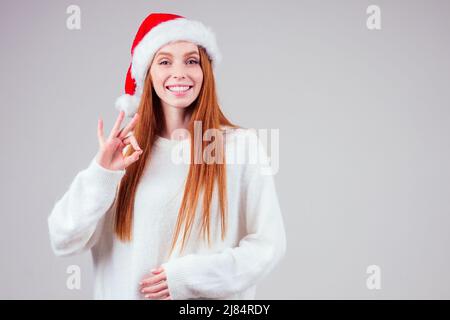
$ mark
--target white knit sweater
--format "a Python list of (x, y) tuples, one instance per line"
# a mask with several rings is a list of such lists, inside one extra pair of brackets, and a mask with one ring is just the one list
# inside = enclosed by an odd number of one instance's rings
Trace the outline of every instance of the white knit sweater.
[[(100, 166), (94, 158), (86, 169), (78, 173), (67, 191), (60, 200), (56, 202), (48, 219), (51, 247), (57, 256), (67, 256), (91, 249), (95, 274), (94, 299), (144, 299), (139, 290), (139, 283), (145, 275), (149, 274), (151, 269), (163, 266), (166, 272), (169, 291), (173, 299), (255, 299), (256, 284), (269, 274), (285, 254), (286, 248), (285, 230), (274, 182), (273, 175), (265, 174), (261, 159), (268, 160), (266, 150), (253, 129), (233, 129), (226, 134), (228, 229), (225, 241), (221, 241), (221, 226), (217, 195), (214, 193), (211, 211), (211, 248), (200, 235), (200, 204), (197, 210), (196, 220), (184, 251), (180, 255), (182, 232), (179, 237), (177, 248), (169, 259), (168, 255), (189, 167), (188, 162), (177, 163), (173, 161), (174, 148), (190, 147), (189, 139), (179, 141), (158, 137), (153, 148), (150, 161), (138, 185), (135, 200), (131, 242), (122, 242), (115, 237), (112, 220), (116, 204), (117, 187), (126, 170), (113, 171)], [(258, 157), (256, 163), (249, 158), (243, 163), (237, 163), (235, 155), (255, 153), (255, 142)]]

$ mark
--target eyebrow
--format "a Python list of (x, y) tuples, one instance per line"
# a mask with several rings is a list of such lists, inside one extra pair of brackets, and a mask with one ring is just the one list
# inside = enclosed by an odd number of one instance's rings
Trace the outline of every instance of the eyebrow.
[[(157, 57), (161, 55), (170, 56), (172, 57), (173, 55), (171, 53), (167, 52), (161, 52), (159, 53), (158, 53)], [(190, 52), (189, 52), (184, 55), (185, 57), (193, 54), (199, 55), (197, 51), (192, 51)]]

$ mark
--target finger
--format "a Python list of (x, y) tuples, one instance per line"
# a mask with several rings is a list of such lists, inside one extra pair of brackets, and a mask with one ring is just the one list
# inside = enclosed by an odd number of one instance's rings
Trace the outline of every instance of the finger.
[(169, 294), (168, 296), (162, 299), (163, 300), (172, 300), (172, 298)]
[(166, 280), (166, 276), (165, 273), (160, 273), (160, 274), (153, 276), (150, 277), (142, 280), (141, 285), (147, 286), (150, 285), (155, 284), (163, 280)]
[(101, 118), (99, 118), (98, 123), (97, 131), (98, 141), (100, 146), (103, 146), (104, 142), (103, 131), (103, 122)]
[(128, 144), (130, 143), (133, 147), (134, 150), (142, 150), (138, 144), (136, 139), (134, 135), (131, 135), (129, 136), (123, 140), (123, 143), (127, 145)]
[(150, 296), (147, 298), (153, 299), (162, 300), (166, 297), (168, 296), (169, 292), (169, 290), (167, 289), (164, 290), (159, 293), (155, 294), (147, 294)]
[(127, 136), (127, 135), (136, 125), (138, 121), (138, 118), (139, 116), (137, 112), (133, 117), (129, 124), (124, 128), (123, 128), (118, 136), (121, 140), (122, 139)]
[(160, 268), (154, 269), (151, 271), (156, 274), (164, 271), (163, 267), (158, 267)]
[(149, 274), (145, 275), (140, 283), (140, 285), (141, 285), (145, 284), (145, 280), (147, 279), (151, 279), (156, 276), (154, 275), (157, 274), (165, 270), (161, 267), (160, 268), (154, 269), (151, 270), (151, 274)]
[(127, 167), (133, 163), (139, 160), (139, 158), (143, 151), (135, 151), (129, 156), (124, 158), (124, 163), (126, 168)]
[(144, 281), (145, 279), (149, 279), (153, 277), (154, 277), (154, 275), (159, 273), (163, 271), (163, 268), (161, 267), (157, 269), (152, 269), (151, 272), (151, 274), (148, 274), (144, 276), (142, 281), (139, 283), (141, 287), (141, 288), (147, 285)]
[(145, 295), (145, 298), (151, 298), (156, 299), (166, 297), (169, 292), (169, 290), (167, 289), (164, 290), (157, 293), (150, 293)]
[(158, 280), (158, 278), (156, 278), (162, 275), (158, 275), (158, 276), (153, 276), (149, 278), (145, 279), (141, 281), (140, 286), (141, 290), (147, 288), (156, 286), (162, 284), (160, 283), (165, 283), (167, 287), (167, 281), (166, 277), (162, 278), (162, 280)]
[(151, 286), (144, 287), (141, 289), (141, 293), (155, 293), (159, 292), (168, 288), (167, 282), (165, 281), (164, 281), (159, 284)]
[(109, 138), (110, 139), (117, 137), (122, 121), (124, 117), (124, 111), (120, 111), (117, 119), (116, 120), (115, 124), (110, 133)]

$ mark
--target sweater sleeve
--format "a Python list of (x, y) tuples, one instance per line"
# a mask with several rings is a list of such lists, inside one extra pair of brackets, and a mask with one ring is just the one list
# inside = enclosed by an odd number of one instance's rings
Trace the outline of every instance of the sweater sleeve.
[[(162, 265), (166, 273), (169, 292), (173, 299), (226, 299), (255, 285), (272, 271), (279, 261), (284, 257), (286, 249), (286, 241), (285, 230), (275, 186), (273, 176), (265, 174), (263, 166), (257, 164), (247, 165), (244, 193), (241, 206), (246, 222), (246, 235), (239, 242), (238, 247), (228, 248), (218, 253), (210, 254), (190, 254), (170, 260)], [(265, 156), (265, 151), (258, 139), (260, 155)]]
[(125, 174), (125, 170), (110, 170), (100, 166), (94, 157), (88, 167), (76, 175), (69, 188), (60, 200), (56, 202), (48, 219), (48, 223), (51, 246), (54, 253), (58, 256), (69, 256), (91, 248), (95, 243), (97, 237), (93, 237), (107, 211), (111, 208), (114, 202), (118, 185), (123, 175)]

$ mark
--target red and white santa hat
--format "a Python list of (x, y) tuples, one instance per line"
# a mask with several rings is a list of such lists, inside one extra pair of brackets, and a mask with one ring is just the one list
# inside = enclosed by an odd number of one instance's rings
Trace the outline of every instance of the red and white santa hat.
[(131, 49), (131, 63), (127, 72), (125, 84), (125, 93), (117, 99), (115, 105), (116, 109), (124, 111), (126, 116), (132, 117), (137, 111), (142, 93), (146, 74), (155, 53), (163, 46), (171, 42), (182, 40), (190, 41), (205, 48), (208, 55), (212, 62), (213, 68), (216, 68), (221, 59), (221, 55), (216, 42), (215, 36), (211, 29), (205, 26), (200, 22), (191, 20), (179, 15), (164, 13), (152, 13), (146, 17), (141, 24), (133, 42)]

